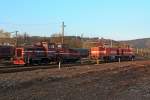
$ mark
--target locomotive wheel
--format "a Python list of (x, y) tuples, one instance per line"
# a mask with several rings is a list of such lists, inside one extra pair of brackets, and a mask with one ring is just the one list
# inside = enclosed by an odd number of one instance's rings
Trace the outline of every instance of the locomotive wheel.
[(26, 57), (25, 60), (25, 65), (23, 66), (30, 66), (30, 58)]

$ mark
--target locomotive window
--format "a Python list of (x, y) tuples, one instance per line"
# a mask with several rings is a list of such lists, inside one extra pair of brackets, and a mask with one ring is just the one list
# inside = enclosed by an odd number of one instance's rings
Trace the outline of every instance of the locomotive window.
[(55, 48), (55, 45), (49, 45), (49, 48)]
[(56, 47), (61, 48), (62, 48), (62, 45), (60, 44)]

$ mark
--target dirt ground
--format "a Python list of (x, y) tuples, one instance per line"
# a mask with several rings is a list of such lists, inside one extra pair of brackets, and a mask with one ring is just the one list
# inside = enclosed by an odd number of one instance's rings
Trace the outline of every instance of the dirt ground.
[(93, 65), (80, 66), (76, 66), (69, 68), (62, 68), (60, 71), (58, 68), (52, 69), (46, 69), (33, 71), (4, 74), (0, 74), (0, 100), (150, 100), (150, 61), (136, 61), (132, 62), (112, 63), (107, 64)]

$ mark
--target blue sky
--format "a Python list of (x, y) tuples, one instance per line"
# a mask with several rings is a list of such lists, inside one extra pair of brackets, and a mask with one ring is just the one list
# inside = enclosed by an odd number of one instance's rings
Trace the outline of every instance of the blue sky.
[(118, 40), (127, 40), (141, 38), (146, 38), (150, 37), (150, 0), (0, 0), (0, 28), (6, 31), (10, 32), (18, 29), (21, 33), (26, 32), (32, 35), (45, 36), (49, 36), (53, 33), (61, 32), (61, 22), (64, 21), (66, 25), (65, 32), (66, 35), (80, 35), (83, 33), (85, 37), (101, 37)]

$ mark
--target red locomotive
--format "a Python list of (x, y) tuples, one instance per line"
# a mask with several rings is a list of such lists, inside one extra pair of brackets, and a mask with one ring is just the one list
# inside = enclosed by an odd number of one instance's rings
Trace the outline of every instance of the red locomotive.
[(127, 60), (133, 60), (135, 57), (133, 51), (133, 49), (128, 47), (124, 48), (120, 47), (118, 48), (112, 47), (108, 47), (100, 46), (98, 47), (92, 47), (91, 50), (90, 55), (92, 59), (98, 59), (102, 61), (109, 62), (107, 61), (112, 61)]
[(60, 61), (64, 63), (65, 62), (76, 61), (80, 59), (80, 54), (76, 51), (72, 49), (67, 47), (67, 46), (63, 44), (59, 44), (51, 43), (41, 42), (43, 43), (39, 43), (31, 46), (27, 46), (20, 48), (16, 48), (15, 55), (13, 60), (13, 64), (18, 64), (16, 65), (21, 64), (21, 65), (26, 64), (47, 64), (51, 62), (56, 62)]

